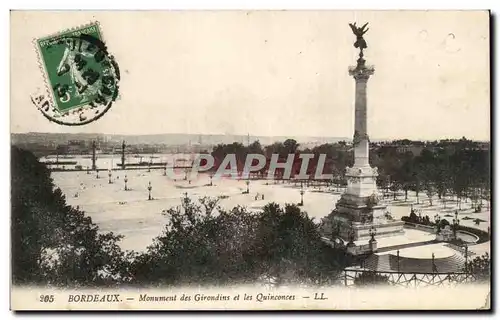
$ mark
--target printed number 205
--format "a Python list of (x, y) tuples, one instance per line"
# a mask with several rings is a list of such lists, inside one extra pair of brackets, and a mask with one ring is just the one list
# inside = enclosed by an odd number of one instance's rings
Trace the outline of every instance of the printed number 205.
[(47, 303), (49, 303), (54, 302), (54, 296), (52, 295), (41, 295), (40, 298), (40, 302)]

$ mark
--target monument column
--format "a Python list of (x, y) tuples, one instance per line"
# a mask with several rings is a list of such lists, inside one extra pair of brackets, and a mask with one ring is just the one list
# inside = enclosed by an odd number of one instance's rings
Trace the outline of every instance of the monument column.
[[(353, 46), (360, 50), (356, 65), (349, 67), (349, 74), (355, 79), (355, 120), (353, 141), (354, 157), (354, 166), (346, 168), (347, 188), (338, 201), (335, 208), (328, 217), (331, 224), (339, 226), (339, 236), (344, 240), (349, 239), (350, 243), (347, 250), (355, 254), (362, 254), (369, 253), (377, 248), (374, 237), (374, 231), (378, 229), (379, 237), (386, 237), (403, 233), (404, 221), (397, 221), (386, 215), (387, 206), (379, 201), (376, 180), (378, 174), (377, 169), (370, 166), (369, 159), (369, 139), (367, 127), (367, 83), (375, 68), (366, 65), (363, 56), (363, 50), (367, 48), (367, 44), (363, 36), (368, 30), (367, 23), (358, 28), (353, 22), (350, 26), (357, 39)], [(371, 238), (369, 251), (366, 247), (356, 245), (354, 241)]]
[(354, 155), (355, 159), (354, 163), (354, 167), (358, 168), (369, 167), (369, 139), (367, 129), (367, 82), (369, 78), (374, 72), (374, 68), (365, 66), (364, 61), (361, 57), (358, 61), (358, 65), (349, 69), (349, 74), (354, 77), (356, 85), (355, 90), (355, 128), (353, 140), (354, 148)]

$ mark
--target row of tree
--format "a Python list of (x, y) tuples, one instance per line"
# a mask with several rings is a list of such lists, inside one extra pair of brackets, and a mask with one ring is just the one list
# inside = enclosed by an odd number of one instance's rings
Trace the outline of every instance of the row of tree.
[[(471, 206), (478, 211), (482, 209), (484, 199), (488, 207), (491, 193), (490, 156), (489, 148), (484, 149), (484, 143), (476, 142), (463, 138), (457, 141), (445, 141), (425, 144), (421, 142), (407, 140), (404, 146), (409, 146), (413, 145), (420, 148), (421, 152), (416, 154), (410, 151), (403, 151), (398, 147), (403, 143), (383, 144), (372, 144), (372, 149), (370, 153), (370, 161), (371, 165), (378, 168), (379, 174), (376, 184), (385, 191), (387, 196), (391, 191), (395, 201), (400, 191), (404, 192), (404, 199), (408, 200), (408, 191), (415, 191), (419, 203), (423, 194), (432, 206), (436, 196), (442, 201), (445, 208), (450, 196), (454, 197), (461, 210), (462, 203), (471, 199)], [(353, 150), (344, 142), (320, 145), (310, 149), (299, 150), (299, 145), (294, 139), (288, 139), (283, 142), (277, 142), (263, 148), (257, 140), (248, 146), (238, 143), (217, 145), (213, 150), (212, 154), (216, 160), (214, 171), (218, 167), (227, 154), (235, 154), (238, 165), (238, 171), (242, 172), (246, 156), (251, 153), (264, 154), (268, 160), (265, 167), (259, 172), (264, 175), (269, 167), (269, 161), (272, 154), (279, 154), (279, 162), (285, 162), (288, 154), (295, 154), (292, 172), (292, 177), (300, 172), (302, 160), (298, 157), (302, 153), (314, 154), (314, 158), (309, 163), (307, 173), (314, 175), (320, 154), (326, 154), (326, 160), (323, 173), (332, 173), (335, 178), (331, 182), (341, 186), (346, 185), (345, 168), (353, 165)], [(281, 171), (277, 170), (275, 178), (280, 178)]]
[(352, 264), (354, 258), (342, 251), (330, 248), (321, 239), (318, 225), (296, 206), (290, 205), (283, 207), (271, 203), (258, 212), (250, 212), (239, 206), (227, 212), (218, 206), (219, 199), (203, 198), (198, 205), (186, 198), (181, 207), (167, 210), (164, 230), (143, 253), (121, 250), (119, 243), (121, 236), (102, 232), (82, 210), (67, 205), (64, 195), (54, 184), (46, 167), (30, 152), (11, 147), (12, 251), (12, 282), (18, 285), (92, 286), (129, 284), (140, 285), (233, 284), (266, 281), (279, 285), (284, 283), (305, 284), (334, 284), (345, 267)]
[(468, 141), (464, 142), (457, 142), (455, 148), (442, 148), (430, 149), (424, 148), (418, 156), (410, 152), (400, 153), (393, 149), (384, 147), (377, 150), (373, 163), (379, 170), (378, 185), (385, 189), (390, 189), (394, 194), (395, 199), (398, 190), (404, 191), (406, 201), (408, 196), (408, 191), (413, 190), (416, 194), (418, 203), (423, 192), (432, 206), (435, 195), (442, 200), (445, 208), (449, 196), (454, 196), (460, 209), (463, 201), (472, 200), (472, 206), (476, 208), (485, 200), (489, 201), (491, 181), (490, 170), (490, 152), (477, 147), (471, 147), (472, 142)]
[[(234, 154), (236, 157), (238, 172), (242, 172), (248, 154), (260, 154), (265, 156), (267, 160), (264, 167), (257, 174), (266, 175), (269, 168), (272, 155), (278, 155), (278, 162), (282, 163), (286, 162), (289, 155), (291, 154), (295, 155), (293, 161), (291, 177), (298, 175), (301, 169), (302, 161), (299, 154), (314, 154), (314, 158), (310, 158), (306, 173), (312, 177), (316, 172), (320, 154), (326, 154), (326, 159), (322, 173), (330, 173), (334, 172), (343, 176), (343, 172), (347, 165), (352, 165), (352, 161), (349, 161), (349, 152), (345, 142), (341, 142), (333, 144), (326, 144), (310, 149), (299, 150), (299, 145), (295, 139), (288, 139), (283, 142), (276, 142), (270, 145), (263, 147), (258, 140), (247, 146), (240, 143), (222, 144), (215, 146), (211, 154), (215, 160), (213, 170), (217, 170), (220, 166), (224, 158), (229, 154)], [(283, 168), (278, 168), (275, 173), (275, 178), (280, 180), (283, 176)]]

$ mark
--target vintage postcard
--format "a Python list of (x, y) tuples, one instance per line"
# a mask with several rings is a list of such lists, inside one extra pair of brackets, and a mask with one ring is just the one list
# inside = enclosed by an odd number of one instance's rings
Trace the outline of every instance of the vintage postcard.
[(491, 236), (495, 229), (491, 222), (490, 65), (490, 13), (486, 11), (11, 11), (10, 74), (11, 150), (11, 310), (490, 310)]

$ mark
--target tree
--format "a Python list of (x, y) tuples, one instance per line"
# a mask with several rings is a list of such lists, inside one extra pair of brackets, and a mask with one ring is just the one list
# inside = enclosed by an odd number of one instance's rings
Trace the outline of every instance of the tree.
[(366, 286), (385, 285), (389, 284), (389, 277), (381, 274), (379, 274), (374, 271), (364, 271), (356, 276), (354, 280), (354, 284), (357, 286)]
[(388, 191), (387, 191), (389, 186), (388, 179), (388, 175), (387, 177), (384, 173), (380, 172), (377, 178), (377, 180), (376, 182), (378, 187), (383, 190), (383, 197), (385, 198)]
[(440, 219), (438, 223), (438, 230), (441, 230), (445, 228), (445, 227), (450, 225), (449, 221), (446, 219)]
[(98, 227), (81, 211), (66, 205), (65, 198), (60, 189), (55, 188), (48, 169), (30, 152), (12, 146), (11, 153), (12, 245), (12, 279), (14, 284), (25, 285), (33, 284), (63, 286), (79, 286), (102, 285), (123, 281), (127, 268), (126, 259), (127, 253), (122, 252), (118, 244), (121, 237), (112, 233), (100, 233)]
[(260, 241), (256, 245), (257, 256), (261, 266), (261, 270), (265, 276), (276, 279), (278, 284), (291, 283), (304, 283), (313, 284), (318, 281), (322, 283), (332, 281), (344, 265), (341, 261), (329, 260), (322, 252), (325, 248), (318, 230), (318, 226), (303, 212), (296, 205), (287, 205), (283, 209), (276, 204), (272, 203), (265, 206), (259, 218), (260, 224), (257, 237)]
[(343, 174), (341, 170), (336, 166), (334, 166), (332, 174), (333, 174), (333, 178), (332, 182), (336, 185), (336, 191), (339, 192), (340, 186), (342, 183), (343, 178)]
[(468, 156), (462, 152), (455, 152), (450, 160), (453, 162), (451, 176), (451, 182), (452, 189), (455, 194), (457, 201), (457, 205), (459, 206), (459, 210), (461, 210), (461, 200), (464, 195), (470, 187), (469, 183), (470, 181), (468, 176), (471, 172), (472, 168), (468, 165), (469, 159), (467, 159)]
[(390, 189), (393, 193), (393, 200), (397, 200), (397, 190), (398, 192), (401, 188), (401, 185), (399, 181), (395, 181), (393, 180), (391, 184)]
[(471, 208), (477, 210), (478, 207), (480, 208), (481, 206), (479, 203), (479, 207), (478, 204), (480, 198), (480, 194), (481, 190), (475, 186), (474, 186), (469, 194), (469, 196), (471, 200)]
[(414, 161), (412, 153), (409, 152), (404, 154), (404, 158), (402, 160), (402, 164), (398, 170), (397, 179), (400, 185), (405, 193), (405, 201), (409, 200), (408, 199), (408, 192), (414, 181), (414, 168), (413, 170)]
[(467, 266), (465, 268), (465, 272), (469, 273), (475, 276), (477, 281), (490, 281), (491, 267), (491, 260), (489, 255), (490, 254), (486, 253), (479, 257), (474, 258), (473, 260), (468, 262)]
[(243, 283), (253, 283), (269, 278), (277, 285), (285, 283), (332, 283), (348, 262), (340, 254), (330, 252), (328, 247), (322, 242), (317, 225), (295, 205), (288, 205), (283, 208), (273, 203), (266, 205), (261, 212), (252, 213), (241, 207), (237, 207), (230, 211), (226, 211), (217, 206), (215, 201), (207, 199), (202, 200), (202, 205), (198, 205), (186, 198), (181, 207), (166, 210), (168, 218), (164, 232), (158, 237), (145, 253), (138, 255), (133, 264), (133, 277), (137, 283), (146, 284), (181, 285), (197, 284), (216, 285)]
[(432, 183), (433, 182), (426, 181), (425, 184), (425, 188), (426, 194), (428, 198), (430, 206), (434, 205), (433, 204), (433, 198), (436, 193), (434, 186)]
[(417, 204), (419, 204), (419, 196), (421, 189), (421, 179), (420, 174), (416, 173), (414, 175), (414, 187), (417, 200)]
[(485, 199), (487, 202), (487, 210), (491, 209), (490, 208), (491, 192), (491, 184), (489, 178), (484, 184), (484, 192), (482, 196), (482, 199)]
[[(221, 164), (228, 154), (234, 154), (236, 158), (238, 169), (237, 167), (237, 171), (240, 172), (243, 170), (243, 165), (246, 159), (248, 152), (248, 148), (244, 146), (240, 143), (235, 142), (231, 144), (220, 144), (215, 146), (211, 154), (214, 158), (215, 161), (214, 166), (214, 170), (217, 170)], [(254, 148), (257, 146), (253, 146)]]
[(292, 139), (288, 139), (283, 142), (283, 146), (286, 154), (295, 154), (298, 149), (299, 145), (296, 140)]
[(259, 141), (257, 140), (248, 146), (248, 153), (257, 154), (264, 154), (264, 151)]
[(443, 204), (443, 208), (446, 209), (446, 204), (447, 188), (445, 182), (444, 183), (443, 181), (438, 184), (437, 191), (438, 195), (441, 200)]
[(437, 170), (435, 160), (434, 153), (428, 149), (423, 149), (420, 155), (416, 159), (418, 170), (416, 177), (417, 182), (419, 186), (418, 187), (420, 190), (420, 185), (422, 185), (422, 189), (425, 190), (425, 194), (428, 196), (429, 203), (432, 207), (433, 203), (433, 198), (436, 194), (436, 190)]

